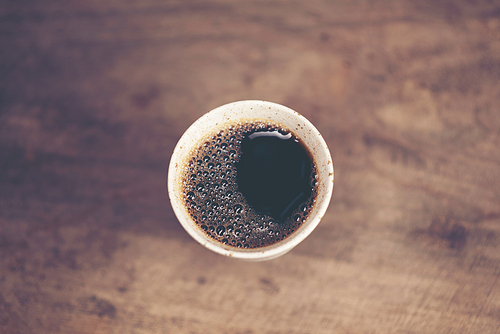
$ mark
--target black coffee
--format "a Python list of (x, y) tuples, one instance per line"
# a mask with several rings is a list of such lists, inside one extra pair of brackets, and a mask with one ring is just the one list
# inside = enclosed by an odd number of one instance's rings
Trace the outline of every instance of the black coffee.
[(183, 181), (184, 201), (191, 217), (206, 234), (215, 240), (234, 247), (257, 248), (271, 245), (287, 237), (298, 229), (305, 220), (313, 207), (317, 193), (317, 176), (315, 163), (306, 147), (302, 143), (289, 129), (277, 123), (266, 121), (253, 121), (226, 126), (214, 135), (207, 137), (204, 143), (193, 152), (187, 164)]
[(309, 154), (304, 147), (294, 138), (290, 132), (285, 133), (275, 130), (267, 129), (251, 133), (243, 138), (241, 145), (241, 159), (236, 163), (238, 188), (249, 204), (260, 214), (268, 214), (278, 222), (283, 222), (305, 201), (311, 196), (311, 172), (313, 165)]

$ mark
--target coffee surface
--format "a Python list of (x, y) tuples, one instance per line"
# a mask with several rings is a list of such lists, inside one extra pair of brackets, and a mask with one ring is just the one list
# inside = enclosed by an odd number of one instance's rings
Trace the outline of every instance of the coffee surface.
[(247, 122), (232, 124), (222, 128), (216, 133), (207, 137), (202, 145), (192, 152), (191, 157), (186, 163), (183, 181), (183, 199), (190, 216), (205, 233), (216, 241), (235, 247), (254, 248), (269, 246), (289, 236), (298, 229), (307, 218), (314, 205), (317, 192), (317, 176), (316, 167), (310, 153), (298, 137), (286, 127), (270, 121), (251, 121)]

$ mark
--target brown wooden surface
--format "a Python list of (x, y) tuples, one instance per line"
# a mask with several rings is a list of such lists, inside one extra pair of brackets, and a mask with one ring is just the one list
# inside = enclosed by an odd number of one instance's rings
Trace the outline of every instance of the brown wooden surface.
[[(0, 7), (0, 333), (253, 333), (500, 333), (500, 4), (497, 0), (479, 1), (222, 1), (4, 1)], [(219, 105), (241, 99), (263, 99), (287, 105), (309, 118), (325, 136), (335, 162), (336, 183), (331, 205), (321, 225), (292, 252), (276, 260), (262, 263), (246, 263), (217, 255), (201, 247), (183, 231), (172, 212), (165, 189), (166, 170), (173, 147), (185, 129), (202, 114)]]

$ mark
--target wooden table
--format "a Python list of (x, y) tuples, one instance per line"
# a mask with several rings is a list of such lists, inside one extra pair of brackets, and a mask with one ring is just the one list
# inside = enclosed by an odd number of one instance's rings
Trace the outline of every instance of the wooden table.
[[(50, 0), (42, 1), (2, 1), (0, 13), (0, 333), (237, 333), (241, 334), (366, 333), (500, 333), (500, 5), (498, 1), (241, 1), (91, 1), (71, 2)], [(335, 162), (336, 183), (331, 205), (320, 226), (292, 252), (278, 259), (260, 263), (245, 263), (210, 252), (190, 238), (173, 215), (165, 188), (167, 165), (175, 143), (191, 122), (218, 105), (242, 99), (263, 99), (287, 105), (309, 118), (325, 136)]]

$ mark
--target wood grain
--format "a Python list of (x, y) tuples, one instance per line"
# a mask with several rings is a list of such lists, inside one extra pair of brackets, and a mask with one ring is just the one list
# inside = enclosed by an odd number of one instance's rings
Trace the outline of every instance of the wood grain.
[[(102, 1), (69, 2), (51, 1), (4, 1), (0, 6), (0, 286), (0, 333), (9, 333), (461, 333), (500, 333), (500, 4), (496, 1), (254, 1)], [(287, 105), (309, 118), (325, 137), (335, 162), (336, 183), (331, 205), (320, 226), (292, 252), (278, 259), (262, 263), (246, 263), (216, 255), (194, 242), (180, 226), (171, 210), (165, 188), (167, 165), (176, 141), (193, 121), (216, 106), (242, 99), (263, 99)]]

